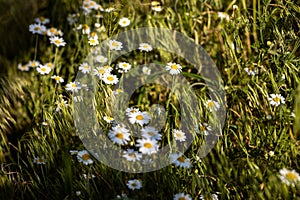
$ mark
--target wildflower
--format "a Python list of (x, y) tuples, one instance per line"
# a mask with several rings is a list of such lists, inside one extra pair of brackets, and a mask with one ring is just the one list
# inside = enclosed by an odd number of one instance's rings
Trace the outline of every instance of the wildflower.
[(105, 57), (101, 55), (97, 55), (99, 56), (96, 56), (94, 60), (96, 61), (94, 62), (101, 63), (106, 63), (108, 59)]
[(295, 186), (295, 184), (296, 184), (300, 181), (300, 177), (298, 173), (294, 170), (288, 170), (284, 168), (279, 171), (280, 175), (280, 177), (281, 181), (289, 186), (292, 185), (290, 186)]
[(95, 46), (99, 44), (98, 36), (96, 34), (95, 36), (89, 37), (89, 41), (88, 42), (91, 46)]
[(42, 17), (35, 18), (35, 22), (41, 24), (48, 24), (50, 21), (50, 19), (46, 18), (42, 16)]
[(82, 33), (88, 35), (90, 34), (90, 27), (86, 24), (85, 23), (82, 27)]
[(152, 1), (151, 4), (151, 9), (154, 11), (159, 12), (163, 9), (162, 8), (160, 4), (160, 2), (156, 1)]
[(18, 69), (21, 71), (29, 71), (29, 66), (28, 65), (24, 65), (21, 63), (18, 64)]
[(33, 159), (33, 163), (40, 164), (45, 164), (46, 160), (45, 160), (43, 155), (41, 158), (39, 156)]
[(141, 159), (142, 158), (142, 154), (137, 151), (134, 151), (134, 149), (127, 149), (129, 150), (125, 151), (124, 152), (123, 158), (124, 156), (128, 161), (132, 161), (134, 162)]
[(44, 65), (48, 67), (51, 69), (55, 68), (54, 67), (53, 63), (49, 62)]
[(114, 40), (109, 40), (109, 46), (110, 50), (120, 50), (124, 47), (122, 47), (122, 43), (118, 41)]
[(220, 104), (218, 102), (210, 100), (207, 100), (205, 106), (206, 104), (206, 106), (209, 110), (211, 112), (219, 110), (220, 106)]
[(43, 126), (48, 126), (50, 124), (46, 121), (45, 121), (43, 122), (42, 123)]
[(54, 75), (50, 77), (52, 78), (50, 79), (54, 79), (56, 82), (57, 83), (63, 83), (64, 81), (65, 80), (61, 77), (56, 75)]
[(104, 75), (110, 73), (112, 70), (112, 68), (108, 66), (103, 66), (105, 67), (98, 67), (95, 69), (93, 69), (94, 73), (94, 75), (98, 76), (101, 80), (104, 76)]
[(140, 43), (139, 46), (139, 50), (142, 51), (146, 51), (147, 52), (152, 51), (152, 46), (150, 44), (146, 43)]
[(88, 151), (84, 150), (80, 151), (79, 151), (77, 155), (77, 158), (79, 162), (81, 162), (86, 165), (91, 164), (93, 164), (93, 161), (90, 157), (90, 153), (89, 155)]
[(29, 61), (27, 65), (29, 67), (35, 68), (36, 67), (40, 65), (40, 62), (38, 61)]
[(66, 85), (66, 90), (69, 91), (74, 92), (78, 92), (79, 89), (81, 89), (80, 83), (78, 82), (71, 82)]
[(60, 38), (56, 36), (52, 37), (49, 38), (51, 44), (54, 44), (58, 47), (67, 45), (66, 44), (66, 42), (64, 42), (63, 38)]
[(178, 64), (174, 63), (171, 63), (171, 62), (167, 64), (166, 69), (167, 70), (169, 71), (171, 75), (175, 75), (180, 73), (182, 71), (182, 67)]
[(84, 62), (85, 63), (80, 64), (79, 69), (82, 73), (87, 74), (85, 73), (90, 73), (91, 68), (88, 63)]
[(285, 102), (285, 98), (280, 94), (270, 94), (270, 97), (268, 99), (270, 103), (272, 106), (276, 106), (276, 107), (280, 105), (280, 104), (284, 104)]
[(146, 139), (138, 139), (137, 141), (137, 145), (135, 146), (139, 147), (139, 151), (143, 154), (148, 154), (148, 155), (152, 154), (157, 153), (159, 146), (156, 140)]
[(253, 67), (251, 66), (243, 69), (247, 72), (248, 76), (249, 75), (253, 76), (257, 74), (257, 70)]
[(47, 36), (52, 37), (58, 36), (62, 36), (63, 34), (61, 31), (53, 27), (52, 27), (48, 29), (47, 30)]
[(126, 26), (130, 25), (130, 20), (128, 18), (124, 17), (125, 18), (121, 18), (119, 21), (119, 25), (122, 27), (128, 27)]
[(118, 144), (122, 145), (127, 144), (130, 139), (130, 134), (128, 129), (127, 129), (122, 125), (118, 125), (114, 127), (113, 126), (112, 130), (109, 131), (109, 136), (112, 141)]
[(112, 123), (110, 122), (114, 121), (114, 118), (106, 116), (103, 117), (103, 119), (108, 123)]
[(102, 27), (99, 23), (95, 23), (95, 29), (96, 31), (102, 33), (100, 32), (105, 32), (106, 30), (105, 26), (103, 24)]
[(133, 114), (139, 112), (139, 109), (137, 108), (127, 108), (126, 110), (126, 114), (128, 117)]
[(78, 155), (78, 150), (71, 150), (69, 151), (71, 155)]
[(107, 73), (105, 74), (104, 74), (102, 79), (106, 84), (110, 84), (113, 85), (118, 83), (119, 81), (119, 80), (116, 75), (110, 74), (111, 73)]
[(60, 100), (55, 102), (55, 103), (57, 106), (55, 110), (57, 112), (61, 111), (62, 109), (68, 107), (68, 104), (66, 100), (62, 99), (60, 99)]
[(119, 88), (118, 88), (114, 90), (113, 93), (115, 95), (119, 94), (123, 92), (123, 90)]
[(170, 155), (170, 159), (171, 163), (175, 164), (176, 166), (185, 168), (189, 168), (191, 167), (191, 163), (189, 158), (185, 158), (182, 154), (183, 153), (174, 153)]
[(125, 62), (121, 62), (120, 64), (119, 62), (117, 67), (119, 68), (119, 72), (121, 73), (125, 72), (126, 73), (131, 69), (131, 65), (130, 64)]
[(51, 68), (45, 65), (41, 65), (40, 63), (39, 67), (36, 68), (37, 71), (42, 75), (49, 74), (51, 72)]
[(218, 17), (218, 18), (227, 20), (228, 22), (229, 20), (230, 19), (228, 14), (224, 12), (219, 12), (217, 13)]
[(211, 131), (211, 127), (206, 123), (201, 123), (199, 124), (200, 130), (203, 134), (207, 136), (208, 134), (209, 136), (209, 131)]
[(40, 24), (31, 24), (29, 27), (29, 31), (33, 33), (33, 34), (37, 34), (44, 35), (42, 34), (46, 32), (46, 27), (44, 25)]
[(192, 199), (189, 194), (180, 193), (176, 193), (178, 194), (175, 194), (173, 200), (192, 200)]
[(104, 11), (108, 13), (112, 12), (116, 9), (112, 7), (108, 7), (110, 8), (106, 8)]
[(181, 142), (185, 141), (186, 139), (185, 133), (183, 131), (175, 129), (173, 129), (173, 135), (176, 141), (177, 140)]
[(126, 185), (127, 185), (129, 189), (133, 190), (142, 188), (142, 182), (136, 179), (132, 179), (134, 180), (129, 180)]
[(151, 73), (151, 69), (145, 66), (142, 68), (142, 72), (146, 75), (150, 75)]
[(156, 140), (161, 140), (161, 133), (160, 135), (156, 129), (155, 131), (155, 128), (151, 126), (146, 126), (145, 128), (141, 129), (141, 133), (143, 138), (147, 139)]
[(90, 174), (86, 175), (88, 174), (83, 174), (83, 177), (86, 179), (92, 179), (96, 177), (94, 174)]
[(133, 124), (137, 123), (142, 126), (145, 124), (149, 123), (150, 119), (150, 116), (146, 113), (148, 112), (142, 112), (138, 111), (140, 112), (135, 112), (130, 114), (129, 116), (129, 120), (131, 124)]

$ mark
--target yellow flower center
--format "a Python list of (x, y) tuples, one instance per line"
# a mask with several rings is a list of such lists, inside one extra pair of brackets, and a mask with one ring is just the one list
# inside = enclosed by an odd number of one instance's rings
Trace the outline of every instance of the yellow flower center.
[(56, 29), (52, 27), (52, 29), (51, 27), (49, 31), (52, 33), (56, 33)]
[(118, 47), (118, 43), (114, 41), (112, 43), (113, 48), (114, 47)]
[(147, 143), (144, 144), (144, 147), (150, 149), (152, 146), (152, 144), (147, 142)]
[(153, 6), (159, 6), (160, 4), (160, 2), (156, 1), (152, 1), (151, 4)]
[(103, 69), (98, 69), (98, 73), (100, 74), (104, 74), (105, 72), (105, 70)]
[(34, 30), (37, 31), (41, 30), (41, 28), (39, 27), (35, 27)]
[(211, 101), (207, 103), (207, 106), (210, 107), (214, 107), (214, 103)]
[(136, 118), (138, 120), (143, 120), (145, 118), (141, 115), (137, 115)]
[(87, 30), (89, 27), (86, 23), (83, 27), (83, 29)]
[(182, 157), (177, 158), (178, 161), (184, 163), (185, 162), (185, 158), (181, 156)]
[(138, 185), (136, 183), (132, 183), (131, 185), (132, 187), (136, 187)]
[(117, 133), (116, 136), (118, 139), (123, 139), (124, 138), (122, 133)]
[(45, 18), (44, 17), (40, 17), (39, 19), (41, 22), (45, 21)]
[(57, 44), (61, 44), (61, 41), (58, 39), (57, 38), (54, 42)]
[(181, 197), (177, 200), (186, 200), (186, 198), (185, 197)]
[(171, 69), (175, 70), (178, 69), (178, 66), (173, 64), (172, 66), (171, 64)]
[(95, 39), (91, 39), (90, 42), (90, 43), (95, 44), (96, 42), (96, 40)]
[(127, 66), (126, 62), (125, 64), (124, 62), (122, 65), (123, 68), (126, 68)]
[(296, 180), (297, 177), (296, 176), (293, 172), (289, 172), (285, 175), (286, 177), (289, 181), (293, 181)]
[(153, 132), (148, 132), (148, 135), (153, 136), (156, 134)]
[(76, 88), (76, 84), (74, 82), (71, 86), (72, 88)]
[(204, 126), (200, 126), (200, 130), (203, 131), (207, 130), (206, 129), (206, 127)]
[(82, 156), (83, 161), (84, 160), (88, 160), (90, 158), (89, 154), (85, 154), (83, 155)]
[(280, 102), (280, 98), (278, 97), (274, 97), (273, 100), (275, 102)]
[(41, 68), (41, 71), (46, 72), (46, 68)]
[(114, 77), (113, 76), (109, 76), (108, 75), (107, 80), (112, 81), (114, 80)]
[(136, 154), (135, 153), (131, 153), (128, 155), (132, 158), (136, 158)]
[(54, 79), (57, 81), (61, 80), (60, 79), (60, 77), (56, 76)]

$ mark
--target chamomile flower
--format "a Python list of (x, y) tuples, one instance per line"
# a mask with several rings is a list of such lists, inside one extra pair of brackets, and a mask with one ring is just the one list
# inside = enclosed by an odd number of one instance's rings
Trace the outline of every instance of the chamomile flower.
[(119, 25), (122, 27), (126, 27), (130, 25), (130, 20), (128, 18), (124, 17), (119, 20)]
[(100, 63), (106, 63), (108, 59), (106, 59), (108, 58), (101, 55), (98, 55), (94, 58), (95, 62)]
[(108, 116), (104, 116), (103, 118), (105, 122), (106, 121), (108, 123), (112, 123), (114, 120), (114, 118)]
[(62, 36), (63, 34), (61, 31), (56, 28), (52, 27), (48, 29), (47, 30), (47, 36), (52, 37), (58, 36)]
[(126, 185), (127, 185), (129, 189), (133, 190), (137, 189), (141, 189), (142, 187), (142, 182), (136, 179), (132, 179), (134, 180), (129, 180)]
[(170, 155), (170, 159), (171, 163), (175, 164), (176, 166), (185, 168), (189, 168), (191, 167), (191, 163), (189, 158), (185, 158), (183, 154), (181, 153), (173, 153)]
[(254, 67), (250, 66), (251, 67), (244, 68), (244, 69), (248, 75), (255, 76), (257, 73), (257, 71)]
[(127, 144), (130, 139), (130, 135), (129, 130), (124, 127), (125, 126), (120, 125), (118, 126), (116, 126), (112, 128), (113, 129), (109, 131), (109, 136), (112, 141), (118, 144), (122, 145)]
[(209, 131), (211, 131), (211, 127), (206, 123), (200, 123), (199, 126), (201, 133), (202, 133), (207, 136), (208, 134), (209, 136)]
[(270, 94), (270, 97), (268, 99), (270, 103), (272, 106), (276, 106), (276, 107), (280, 105), (280, 104), (284, 104), (285, 102), (285, 98), (280, 94)]
[(149, 123), (150, 119), (150, 116), (146, 113), (148, 112), (144, 112), (138, 111), (140, 112), (135, 112), (129, 115), (129, 120), (131, 124), (135, 124), (136, 123), (142, 126), (145, 124)]
[(42, 16), (40, 17), (34, 19), (34, 20), (36, 23), (43, 24), (48, 24), (50, 21), (51, 20)]
[(85, 24), (81, 27), (82, 29), (82, 33), (88, 35), (89, 35), (91, 31), (89, 26), (86, 24)]
[(126, 72), (124, 73), (126, 73), (131, 69), (131, 65), (129, 63), (125, 62), (120, 62), (119, 64), (118, 62), (117, 68), (118, 68), (120, 73)]
[(158, 12), (162, 11), (162, 8), (160, 2), (156, 1), (152, 1), (151, 4), (151, 9), (154, 11)]
[(33, 33), (34, 34), (38, 34), (43, 35), (46, 31), (46, 27), (44, 25), (40, 24), (31, 24), (29, 27), (29, 31)]
[(103, 32), (107, 31), (106, 30), (105, 26), (103, 24), (101, 27), (99, 23), (99, 27), (97, 23), (97, 27), (95, 23), (95, 30), (100, 33)]
[(83, 63), (79, 66), (79, 70), (83, 73), (85, 74), (90, 73), (91, 69), (91, 68), (88, 63), (85, 62)]
[(51, 68), (45, 65), (41, 65), (40, 63), (39, 67), (36, 68), (37, 71), (42, 75), (49, 74), (51, 72)]
[(108, 43), (110, 50), (121, 50), (123, 47), (121, 42), (114, 40), (109, 40), (109, 45)]
[(89, 151), (83, 150), (81, 151), (79, 151), (77, 155), (77, 158), (79, 162), (81, 162), (86, 165), (91, 164), (93, 164), (93, 160), (91, 158), (89, 153), (87, 152)]
[(71, 82), (66, 85), (66, 90), (69, 91), (74, 92), (78, 92), (79, 89), (81, 89), (80, 83), (78, 82)]
[(146, 139), (157, 140), (161, 140), (161, 136), (162, 137), (154, 127), (150, 126), (147, 126), (141, 129), (141, 133), (142, 137)]
[(119, 81), (118, 77), (115, 75), (109, 73), (105, 73), (107, 74), (104, 74), (102, 79), (104, 82), (104, 83), (113, 85), (118, 83)]
[(29, 61), (27, 65), (29, 67), (35, 68), (39, 66), (40, 64), (40, 62), (38, 61)]
[(139, 147), (139, 151), (143, 154), (148, 154), (148, 155), (152, 154), (157, 153), (159, 146), (157, 141), (156, 140), (146, 139), (138, 139), (137, 142), (136, 146)]
[(53, 63), (49, 62), (44, 65), (48, 67), (51, 69), (55, 68), (54, 67)]
[(185, 133), (183, 131), (175, 129), (173, 129), (172, 133), (173, 131), (173, 135), (175, 139), (176, 140), (177, 140), (181, 142), (185, 141), (186, 139)]
[(182, 70), (182, 68), (179, 64), (173, 63), (171, 63), (171, 62), (167, 64), (166, 69), (167, 70), (168, 70), (171, 75), (175, 75), (179, 74)]
[(127, 108), (126, 110), (126, 114), (128, 117), (133, 114), (139, 112), (139, 109), (137, 108)]
[(112, 68), (108, 66), (103, 66), (105, 67), (98, 67), (95, 69), (93, 69), (94, 73), (94, 75), (98, 76), (101, 80), (104, 76), (104, 75), (110, 73), (112, 70)]
[(95, 46), (99, 44), (99, 42), (98, 37), (89, 37), (88, 43), (92, 46)]
[(18, 64), (18, 69), (21, 71), (29, 71), (29, 66), (28, 65), (24, 65), (21, 63)]
[(220, 104), (218, 102), (211, 100), (207, 100), (205, 104), (205, 105), (209, 110), (211, 112), (216, 111), (220, 109)]
[(50, 37), (49, 39), (51, 44), (53, 44), (57, 46), (58, 47), (67, 45), (66, 44), (66, 42), (64, 42), (63, 38), (62, 38), (55, 36), (54, 37)]
[(152, 46), (150, 44), (146, 43), (140, 43), (139, 46), (139, 50), (142, 51), (146, 51), (147, 52), (152, 51)]
[(33, 163), (40, 164), (45, 164), (46, 162), (45, 158), (43, 157), (45, 156), (39, 157), (39, 156), (33, 159)]
[(280, 177), (281, 181), (289, 186), (292, 185), (290, 186), (295, 186), (295, 184), (296, 184), (300, 181), (300, 177), (298, 173), (294, 170), (289, 170), (284, 168), (279, 171), (280, 175)]
[(189, 194), (181, 193), (177, 193), (176, 195), (175, 193), (173, 200), (192, 200), (191, 196)]
[(142, 154), (137, 151), (134, 151), (134, 149), (129, 149), (126, 151), (124, 151), (123, 157), (125, 157), (128, 161), (132, 161), (134, 162), (140, 160), (142, 158)]

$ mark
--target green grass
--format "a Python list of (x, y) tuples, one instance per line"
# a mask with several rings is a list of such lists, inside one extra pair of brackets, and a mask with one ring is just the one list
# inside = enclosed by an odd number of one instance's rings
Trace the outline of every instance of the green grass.
[[(300, 121), (299, 67), (300, 63), (300, 5), (291, 1), (254, 0), (251, 4), (246, 1), (213, 1), (205, 0), (171, 1), (165, 0), (161, 2), (163, 9), (160, 13), (151, 11), (150, 1), (111, 1), (107, 3), (96, 1), (105, 8), (116, 7), (115, 11), (110, 13), (100, 12), (104, 18), (98, 19), (92, 16), (98, 12), (94, 11), (89, 15), (84, 15), (81, 7), (82, 1), (46, 1), (40, 4), (26, 5), (23, 9), (16, 0), (10, 3), (1, 1), (1, 20), (0, 25), (12, 29), (0, 29), (0, 35), (4, 42), (0, 49), (2, 70), (0, 89), (0, 199), (114, 199), (123, 193), (130, 199), (173, 199), (174, 194), (184, 192), (196, 200), (202, 195), (210, 199), (212, 194), (217, 194), (219, 199), (300, 199), (300, 182), (293, 187), (286, 185), (280, 179), (279, 170), (286, 168), (300, 173), (299, 153)], [(78, 13), (78, 21), (76, 25), (86, 24), (93, 28), (96, 21), (105, 26), (106, 30), (98, 34), (99, 42), (123, 31), (143, 27), (157, 27), (175, 30), (191, 38), (205, 49), (215, 63), (221, 75), (226, 93), (226, 118), (222, 131), (222, 135), (210, 153), (199, 161), (196, 156), (197, 148), (204, 137), (198, 135), (184, 156), (191, 158), (192, 168), (186, 169), (177, 167), (173, 164), (153, 172), (143, 173), (127, 173), (110, 168), (95, 159), (92, 165), (83, 165), (68, 151), (85, 149), (74, 123), (73, 95), (65, 89), (66, 84), (74, 80), (80, 65), (91, 49), (87, 36), (73, 29), (75, 25), (69, 25), (66, 18), (71, 13)], [(125, 61), (132, 64), (133, 69), (150, 62), (165, 65), (169, 62), (176, 62), (184, 66), (182, 73), (192, 85), (198, 99), (201, 120), (194, 116), (194, 120), (205, 122), (212, 117), (204, 105), (209, 97), (204, 79), (200, 73), (195, 72), (187, 61), (173, 53), (158, 49), (145, 54), (138, 51), (131, 52), (117, 59), (111, 66), (115, 67), (118, 62)], [(153, 103), (166, 106), (166, 123), (162, 131), (163, 145), (172, 144), (171, 130), (179, 126), (181, 117), (184, 117), (175, 94), (160, 85), (151, 84), (135, 91), (128, 104), (149, 112)], [(51, 19), (47, 27), (55, 27), (62, 30), (66, 46), (57, 48), (49, 42), (48, 36), (29, 34), (28, 29), (34, 18), (42, 15)], [(99, 81), (96, 94), (97, 110), (96, 115), (100, 127), (107, 131), (112, 127), (102, 119), (106, 115), (111, 115), (112, 95), (112, 86)], [(40, 75), (34, 68), (25, 73), (17, 69), (18, 63), (25, 64), (36, 57), (41, 63), (54, 62), (55, 68), (47, 75)], [(283, 95), (285, 102), (277, 107), (271, 105), (268, 99), (272, 93)], [(131, 191), (125, 183), (132, 179), (141, 179), (143, 188)], [(128, 17), (132, 23), (126, 28), (119, 27), (118, 22), (121, 17)], [(66, 100), (69, 106), (56, 113), (57, 101)], [(65, 79), (64, 83), (56, 84), (50, 77), (54, 74), (59, 75)], [(32, 162), (37, 156), (46, 158), (46, 164), (39, 165)], [(249, 76), (244, 69), (253, 67), (259, 72), (254, 76)], [(229, 20), (218, 18), (218, 11), (229, 15)], [(85, 179), (82, 174), (95, 175), (93, 179)], [(233, 5), (237, 5), (239, 9), (233, 10)], [(32, 12), (23, 12), (32, 7)], [(187, 106), (192, 113), (194, 108)], [(20, 45), (22, 49), (14, 51)], [(76, 191), (80, 191), (81, 195), (76, 195)]]

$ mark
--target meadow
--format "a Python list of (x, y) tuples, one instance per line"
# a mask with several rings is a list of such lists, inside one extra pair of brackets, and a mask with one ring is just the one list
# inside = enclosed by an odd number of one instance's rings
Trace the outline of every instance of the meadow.
[[(186, 200), (195, 199), (300, 199), (300, 75), (300, 2), (289, 0), (223, 0), (179, 0), (145, 1), (137, 0), (127, 1), (77, 0), (29, 1), (23, 4), (20, 0), (0, 1), (0, 19), (2, 44), (0, 48), (0, 160), (1, 164), (0, 179), (0, 199), (43, 199), (47, 200), (66, 199), (163, 199)], [(154, 37), (158, 28), (164, 37)], [(164, 30), (172, 31), (171, 36), (166, 36)], [(168, 147), (172, 147), (168, 153), (162, 150)], [(136, 35), (129, 31), (140, 29)], [(202, 64), (194, 64), (191, 60), (198, 61)], [(187, 45), (196, 45), (195, 50)], [(116, 156), (118, 150), (122, 155)]]

